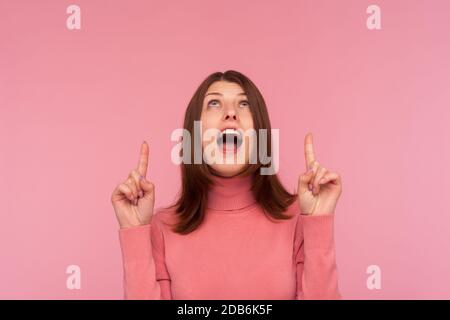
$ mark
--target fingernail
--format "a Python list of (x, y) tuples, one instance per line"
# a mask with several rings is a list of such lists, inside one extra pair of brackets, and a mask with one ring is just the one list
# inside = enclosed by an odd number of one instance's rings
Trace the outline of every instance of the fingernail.
[(139, 192), (139, 197), (142, 198), (143, 197), (143, 193), (141, 189)]

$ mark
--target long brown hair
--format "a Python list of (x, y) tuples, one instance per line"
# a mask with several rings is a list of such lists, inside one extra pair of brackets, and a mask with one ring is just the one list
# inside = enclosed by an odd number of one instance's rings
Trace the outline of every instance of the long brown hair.
[[(178, 220), (172, 231), (182, 234), (187, 234), (195, 230), (203, 222), (207, 203), (208, 191), (213, 183), (210, 169), (206, 163), (195, 164), (193, 159), (188, 163), (182, 162), (180, 166), (182, 183), (177, 201), (167, 208), (175, 207)], [(194, 140), (201, 141), (202, 137), (194, 136), (194, 121), (200, 120), (205, 94), (212, 83), (223, 80), (239, 84), (247, 95), (256, 133), (261, 129), (267, 129), (267, 143), (268, 153), (271, 149), (271, 126), (265, 102), (260, 92), (254, 83), (247, 77), (241, 73), (233, 70), (229, 70), (223, 73), (219, 72), (212, 73), (204, 80), (193, 95), (186, 110), (184, 120), (184, 128), (191, 133), (191, 159), (194, 154)], [(268, 175), (259, 175), (258, 170), (262, 167), (271, 167), (271, 162), (264, 165), (257, 156), (257, 163), (248, 165), (244, 172), (239, 176), (253, 176), (252, 193), (265, 214), (275, 219), (284, 220), (292, 218), (283, 214), (287, 207), (296, 200), (297, 195), (289, 193), (282, 185), (276, 174)], [(259, 150), (259, 141), (256, 137), (257, 150)]]

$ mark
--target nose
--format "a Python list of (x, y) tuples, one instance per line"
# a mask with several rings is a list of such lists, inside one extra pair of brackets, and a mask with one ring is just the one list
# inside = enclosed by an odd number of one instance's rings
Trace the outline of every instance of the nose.
[(237, 117), (236, 112), (234, 107), (229, 107), (225, 112), (225, 120), (237, 120)]

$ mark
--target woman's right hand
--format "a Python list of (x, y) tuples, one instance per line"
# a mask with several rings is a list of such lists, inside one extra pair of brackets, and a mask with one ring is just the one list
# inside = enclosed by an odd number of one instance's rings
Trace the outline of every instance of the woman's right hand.
[(148, 162), (149, 148), (148, 144), (144, 141), (141, 146), (140, 152), (140, 156), (137, 168), (131, 170), (126, 180), (118, 185), (114, 190), (111, 197), (111, 201), (118, 221), (121, 228), (125, 228), (149, 224), (153, 215), (155, 198), (154, 187), (153, 183), (146, 180)]

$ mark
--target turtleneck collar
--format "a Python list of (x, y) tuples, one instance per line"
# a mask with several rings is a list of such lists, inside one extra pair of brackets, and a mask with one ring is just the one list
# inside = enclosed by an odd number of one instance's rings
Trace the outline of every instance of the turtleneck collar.
[(209, 209), (233, 212), (239, 211), (257, 202), (251, 190), (253, 180), (252, 176), (243, 177), (239, 176), (229, 178), (225, 177), (221, 177), (213, 175), (212, 179), (214, 183), (211, 187), (208, 193), (208, 202), (207, 206)]

